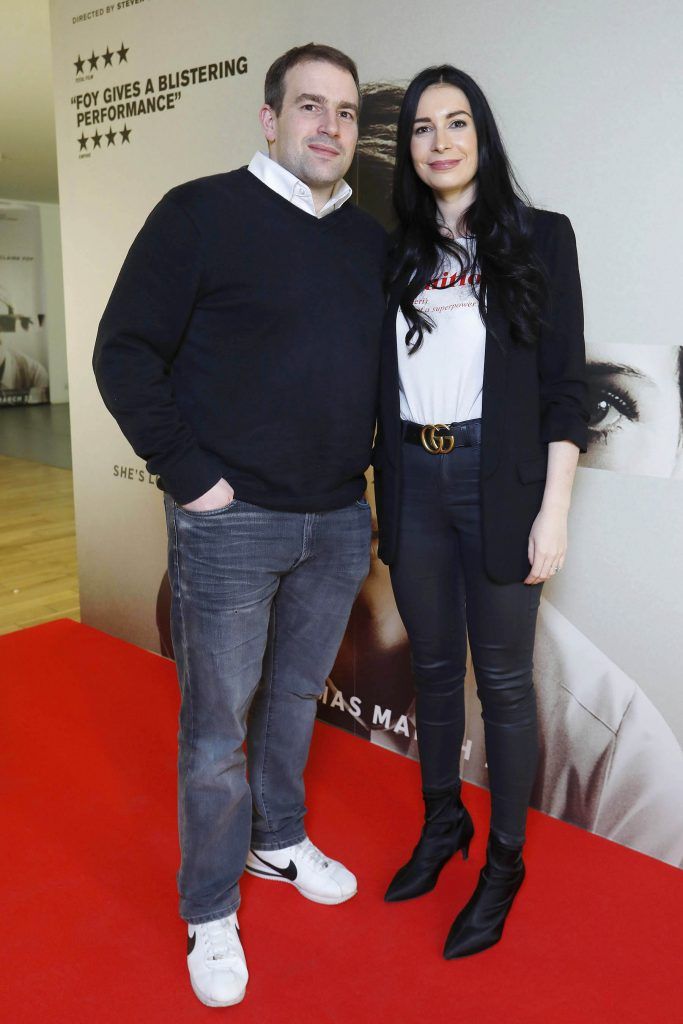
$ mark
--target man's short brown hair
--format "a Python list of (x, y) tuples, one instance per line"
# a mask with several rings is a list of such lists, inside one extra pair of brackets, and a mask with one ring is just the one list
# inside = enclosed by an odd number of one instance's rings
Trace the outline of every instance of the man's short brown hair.
[(275, 61), (268, 70), (265, 80), (265, 103), (271, 107), (278, 116), (281, 112), (284, 98), (285, 88), (284, 82), (287, 71), (299, 64), (309, 61), (327, 62), (351, 74), (353, 78), (360, 98), (360, 86), (357, 67), (354, 61), (338, 49), (322, 44), (309, 43), (302, 46), (292, 48)]

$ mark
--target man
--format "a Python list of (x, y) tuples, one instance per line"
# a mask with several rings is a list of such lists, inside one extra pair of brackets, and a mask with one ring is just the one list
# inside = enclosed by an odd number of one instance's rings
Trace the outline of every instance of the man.
[[(307, 899), (336, 904), (356, 894), (356, 878), (306, 838), (303, 780), (316, 709), (369, 561), (370, 507), (363, 497), (375, 418), (385, 236), (379, 225), (348, 202), (351, 191), (343, 179), (355, 151), (360, 97), (356, 67), (349, 57), (329, 47), (311, 44), (286, 52), (268, 71), (260, 117), (270, 156), (256, 154), (249, 167), (180, 185), (153, 210), (128, 255), (100, 325), (94, 359), (97, 380), (107, 406), (164, 489), (169, 540), (169, 572), (173, 595), (172, 634), (182, 696), (179, 741), (180, 913), (188, 923), (188, 964), (193, 990), (206, 1005), (230, 1005), (242, 999), (248, 977), (237, 926), (238, 880), (244, 868), (261, 878), (292, 883)], [(241, 745), (246, 735), (249, 782)]]

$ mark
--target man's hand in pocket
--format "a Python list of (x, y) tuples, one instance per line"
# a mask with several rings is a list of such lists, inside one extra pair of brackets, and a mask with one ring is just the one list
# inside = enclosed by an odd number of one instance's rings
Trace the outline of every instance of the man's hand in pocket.
[(233, 489), (225, 479), (221, 478), (217, 483), (201, 496), (193, 501), (181, 506), (188, 511), (203, 512), (213, 511), (228, 506), (232, 501), (234, 497), (234, 493)]

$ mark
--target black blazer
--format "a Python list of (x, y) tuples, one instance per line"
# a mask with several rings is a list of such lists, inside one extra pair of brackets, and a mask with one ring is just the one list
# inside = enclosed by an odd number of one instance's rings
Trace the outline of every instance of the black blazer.
[[(481, 493), (485, 568), (490, 578), (501, 583), (524, 580), (530, 569), (527, 553), (529, 532), (541, 505), (546, 477), (548, 442), (567, 439), (586, 451), (588, 421), (582, 300), (575, 237), (567, 216), (533, 209), (534, 247), (548, 275), (549, 291), (539, 343), (533, 347), (512, 343), (508, 321), (503, 315), (492, 287), (487, 292), (487, 325), (482, 406)], [(401, 511), (401, 436), (396, 328), (400, 283), (390, 291), (383, 331), (378, 432), (373, 458), (377, 510), (380, 535), (379, 557), (389, 565), (394, 558)], [(458, 458), (457, 449), (447, 458)]]

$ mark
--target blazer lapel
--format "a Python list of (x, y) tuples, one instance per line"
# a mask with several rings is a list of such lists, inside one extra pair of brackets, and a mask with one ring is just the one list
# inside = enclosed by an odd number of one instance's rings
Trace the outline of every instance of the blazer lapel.
[(503, 315), (494, 289), (489, 288), (486, 295), (487, 307), (487, 321), (482, 402), (482, 439), (481, 468), (482, 476), (489, 476), (496, 468), (500, 457), (504, 425), (505, 399), (508, 365), (508, 357), (511, 341), (508, 322)]

